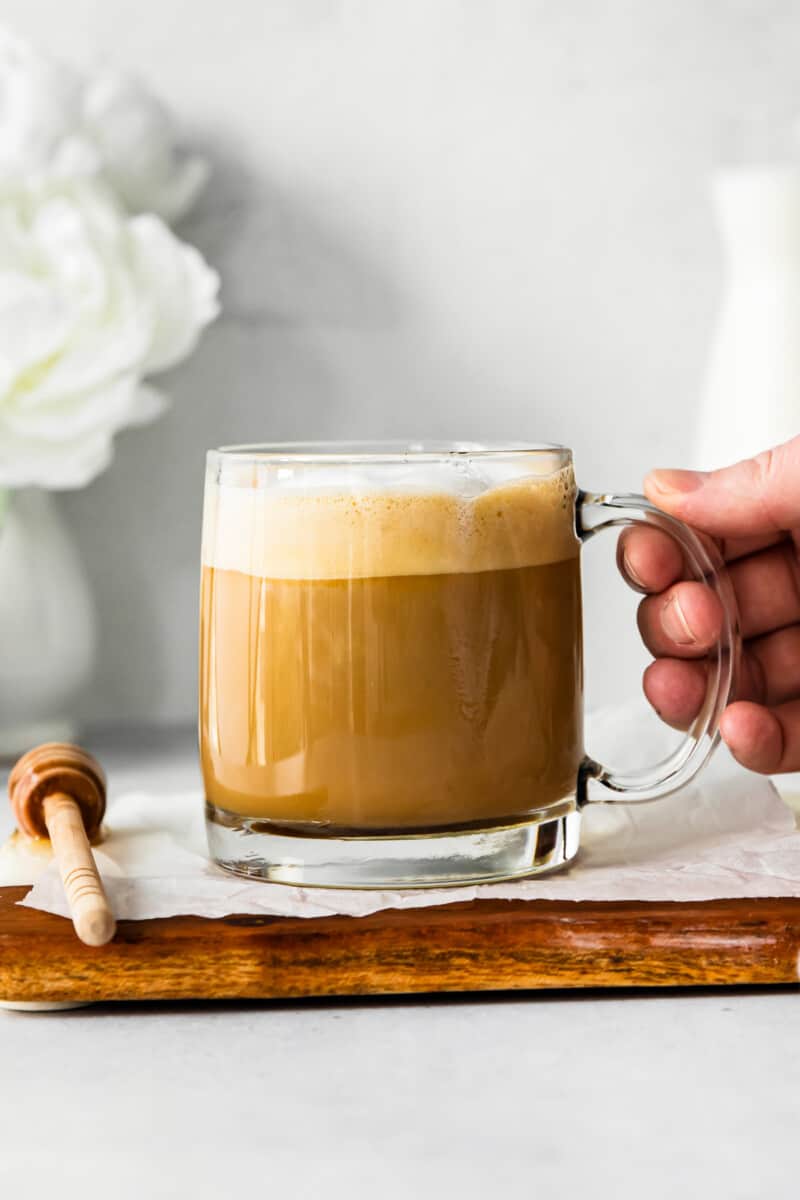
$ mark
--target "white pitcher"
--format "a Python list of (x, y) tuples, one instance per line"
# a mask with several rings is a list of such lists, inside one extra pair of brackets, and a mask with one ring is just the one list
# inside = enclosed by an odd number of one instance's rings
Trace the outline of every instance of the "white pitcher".
[(40, 741), (73, 739), (76, 732), (73, 700), (90, 675), (94, 663), (95, 621), (91, 592), (79, 554), (51, 494), (36, 488), (0, 494), (0, 760), (15, 756)]
[(747, 457), (800, 433), (800, 166), (784, 165), (719, 170), (714, 181), (714, 201), (726, 258), (727, 275), (726, 288), (713, 343), (697, 427), (692, 466), (709, 470)]

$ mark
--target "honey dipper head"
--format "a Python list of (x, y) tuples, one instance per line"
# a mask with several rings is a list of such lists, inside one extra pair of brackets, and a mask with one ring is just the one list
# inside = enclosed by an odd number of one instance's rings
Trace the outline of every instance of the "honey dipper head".
[(10, 775), (8, 785), (9, 798), (20, 830), (29, 836), (46, 838), (48, 834), (44, 818), (44, 801), (49, 795), (62, 794), (71, 797), (79, 806), (88, 836), (91, 840), (98, 833), (105, 810), (106, 790), (105, 776), (98, 762), (86, 751), (79, 747), (64, 743), (47, 743), (29, 751), (18, 760)]

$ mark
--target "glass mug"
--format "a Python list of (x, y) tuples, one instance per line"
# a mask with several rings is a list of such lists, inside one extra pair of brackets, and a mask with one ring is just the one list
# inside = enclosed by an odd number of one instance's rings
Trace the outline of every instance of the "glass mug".
[[(578, 851), (582, 807), (593, 800), (637, 801), (667, 795), (699, 772), (716, 744), (718, 720), (730, 698), (738, 653), (737, 620), (732, 590), (716, 548), (639, 496), (582, 493), (575, 487), (571, 451), (560, 446), (487, 447), (468, 444), (314, 443), (229, 447), (208, 454), (203, 527), (200, 656), (200, 743), (210, 851), (215, 862), (235, 873), (289, 884), (378, 888), (446, 885), (530, 876), (568, 864)], [(650, 769), (622, 775), (585, 755), (582, 731), (582, 637), (580, 547), (595, 532), (633, 524), (656, 526), (672, 534), (683, 552), (687, 575), (705, 582), (720, 598), (725, 616), (721, 636), (710, 657), (705, 704), (677, 751)]]

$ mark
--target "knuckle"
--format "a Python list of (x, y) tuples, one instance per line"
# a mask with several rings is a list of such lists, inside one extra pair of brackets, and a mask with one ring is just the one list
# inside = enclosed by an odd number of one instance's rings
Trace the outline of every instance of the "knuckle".
[(775, 448), (770, 448), (759, 453), (751, 460), (754, 474), (754, 482), (758, 485), (759, 494), (767, 491), (773, 483), (775, 477), (777, 452)]
[(784, 446), (777, 446), (762, 451), (749, 461), (750, 474), (747, 481), (751, 495), (760, 507), (768, 524), (777, 529), (782, 528), (781, 512), (783, 491), (782, 480), (791, 464), (787, 461)]

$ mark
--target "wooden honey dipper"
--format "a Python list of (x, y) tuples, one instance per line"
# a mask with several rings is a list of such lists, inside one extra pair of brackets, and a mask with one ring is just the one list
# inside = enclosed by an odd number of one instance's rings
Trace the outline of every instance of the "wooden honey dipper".
[(101, 766), (87, 751), (67, 743), (48, 743), (35, 748), (21, 757), (12, 770), (8, 784), (9, 798), (21, 832), (33, 838), (49, 838), (59, 869), (75, 930), (81, 941), (90, 946), (102, 946), (113, 938), (116, 926), (89, 843), (99, 832), (106, 805), (106, 781)]

